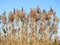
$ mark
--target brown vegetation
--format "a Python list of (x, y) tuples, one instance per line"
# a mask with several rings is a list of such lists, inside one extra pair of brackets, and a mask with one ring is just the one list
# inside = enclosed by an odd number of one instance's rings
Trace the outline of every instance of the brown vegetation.
[[(28, 15), (27, 14), (25, 14), (23, 7), (22, 10), (19, 10), (14, 8), (14, 12), (10, 12), (8, 16), (8, 18), (7, 20), (6, 13), (5, 11), (4, 13), (1, 17), (0, 15), (0, 20), (4, 21), (3, 22), (3, 27), (1, 31), (0, 32), (1, 32), (0, 35), (0, 45), (59, 45), (59, 43), (60, 43), (57, 35), (58, 25), (59, 20), (57, 16), (56, 17), (56, 13), (51, 7), (47, 14), (46, 10), (41, 11), (38, 5), (35, 10), (35, 7), (33, 10), (32, 7)], [(55, 39), (52, 39), (53, 35), (55, 35), (54, 38)], [(25, 16), (27, 15), (27, 17)], [(53, 15), (53, 19), (52, 17)]]

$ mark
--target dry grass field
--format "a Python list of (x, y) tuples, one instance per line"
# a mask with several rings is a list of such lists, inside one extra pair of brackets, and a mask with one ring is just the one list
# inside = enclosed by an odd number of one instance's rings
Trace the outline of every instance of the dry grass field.
[(4, 13), (0, 16), (0, 20), (3, 20), (1, 21), (0, 22), (0, 24), (3, 24), (0, 26), (4, 27), (0, 29), (0, 45), (60, 45), (60, 41), (57, 34), (58, 30), (58, 25), (59, 19), (56, 15), (56, 13), (51, 7), (50, 9), (47, 13), (46, 10), (41, 11), (38, 5), (36, 8), (31, 8), (29, 13), (27, 15), (23, 8), (21, 9), (23, 10), (19, 10), (14, 8), (14, 11), (9, 13), (8, 16), (9, 17), (6, 17), (6, 13), (4, 10)]

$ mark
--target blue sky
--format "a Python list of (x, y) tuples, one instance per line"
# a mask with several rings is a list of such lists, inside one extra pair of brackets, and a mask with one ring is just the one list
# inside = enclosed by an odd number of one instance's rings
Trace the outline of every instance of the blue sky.
[[(55, 12), (56, 10), (56, 14), (60, 19), (60, 0), (0, 0), (0, 15), (4, 12), (2, 11), (6, 11), (8, 15), (8, 12), (13, 11), (13, 8), (21, 9), (22, 6), (26, 11), (27, 12), (29, 12), (30, 8), (36, 8), (34, 7), (39, 6), (41, 10), (45, 9), (47, 12), (51, 6), (54, 10)], [(59, 36), (60, 35), (60, 31), (58, 31)], [(60, 22), (59, 23), (58, 27), (59, 26), (60, 26)], [(58, 30), (60, 30), (60, 27), (59, 28)]]

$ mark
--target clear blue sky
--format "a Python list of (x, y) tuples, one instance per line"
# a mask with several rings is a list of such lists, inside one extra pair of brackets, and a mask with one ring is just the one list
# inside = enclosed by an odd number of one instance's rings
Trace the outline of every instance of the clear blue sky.
[[(21, 7), (25, 7), (23, 8), (27, 11), (25, 12), (29, 12), (30, 8), (34, 8), (38, 5), (41, 9), (41, 10), (46, 9), (47, 12), (49, 9), (49, 7), (51, 7), (56, 11), (56, 15), (60, 18), (60, 0), (0, 0), (0, 16), (2, 14), (4, 10), (7, 12), (8, 15), (8, 12), (13, 11), (13, 8), (16, 8), (21, 9)], [(58, 33), (60, 36), (60, 31)], [(60, 26), (60, 24), (59, 22), (59, 25), (57, 26)], [(59, 28), (58, 30), (60, 30), (60, 27)]]

